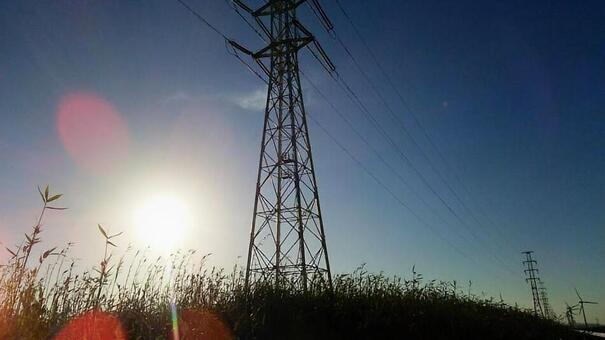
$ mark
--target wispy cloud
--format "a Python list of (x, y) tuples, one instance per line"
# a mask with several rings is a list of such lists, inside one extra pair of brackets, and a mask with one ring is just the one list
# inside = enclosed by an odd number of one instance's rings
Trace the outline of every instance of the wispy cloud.
[(163, 105), (178, 105), (185, 104), (196, 105), (203, 103), (213, 102), (218, 105), (232, 105), (248, 111), (261, 111), (265, 110), (267, 90), (263, 87), (247, 92), (241, 92), (221, 94), (213, 94), (209, 93), (201, 94), (193, 94), (182, 91), (176, 91), (167, 95), (160, 99), (160, 103)]
[(256, 111), (260, 111), (265, 108), (266, 100), (266, 88), (259, 88), (253, 91), (253, 92), (241, 95), (234, 95), (231, 99), (231, 101), (240, 107), (246, 110)]

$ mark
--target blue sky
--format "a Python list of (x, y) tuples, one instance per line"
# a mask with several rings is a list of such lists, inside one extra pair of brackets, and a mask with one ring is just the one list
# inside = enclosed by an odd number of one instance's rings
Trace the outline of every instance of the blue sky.
[[(471, 290), (529, 306), (530, 294), (522, 275), (520, 250), (533, 249), (556, 312), (562, 312), (563, 301), (574, 302), (573, 286), (601, 304), (589, 310), (590, 317), (605, 320), (604, 262), (605, 258), (605, 117), (605, 6), (600, 2), (515, 2), (341, 1), (378, 59), (448, 162), (444, 164), (384, 78), (332, 0), (324, 0), (325, 9), (334, 22), (336, 30), (443, 177), (465, 203), (463, 207), (412, 142), (391, 119), (387, 110), (338, 44), (324, 31), (305, 6), (300, 19), (314, 31), (346, 80), (431, 185), (466, 223), (459, 222), (368, 122), (308, 53), (303, 51), (301, 68), (414, 189), (408, 190), (304, 80), (307, 111), (432, 228), (428, 228), (389, 195), (312, 122), (310, 128), (331, 261), (335, 272), (347, 272), (366, 262), (369, 270), (409, 276), (413, 265), (428, 278), (473, 282)], [(262, 124), (264, 85), (226, 52), (224, 42), (173, 1), (117, 2), (56, 1), (42, 4), (28, 1), (6, 1), (0, 4), (0, 224), (0, 241), (10, 246), (33, 224), (39, 204), (35, 186), (48, 183), (62, 193), (68, 210), (48, 217), (45, 239), (49, 245), (76, 240), (75, 254), (86, 262), (100, 251), (96, 226), (98, 222), (125, 233), (123, 243), (136, 242), (129, 217), (139, 201), (154, 191), (173, 191), (194, 199), (195, 226), (185, 246), (213, 253), (215, 263), (229, 267), (246, 253)], [(58, 128), (58, 113), (69, 94), (87, 93), (111, 106), (127, 136), (123, 157), (103, 169), (94, 168), (68, 150)], [(191, 1), (194, 7), (223, 32), (255, 50), (263, 45), (223, 0)]]

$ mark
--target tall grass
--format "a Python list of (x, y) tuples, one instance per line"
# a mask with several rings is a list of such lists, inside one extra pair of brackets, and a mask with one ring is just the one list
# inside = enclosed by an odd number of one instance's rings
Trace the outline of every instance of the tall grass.
[[(10, 257), (0, 268), (0, 339), (45, 339), (55, 337), (72, 320), (91, 311), (113, 315), (119, 322), (128, 339), (165, 339), (173, 337), (173, 326), (180, 323), (181, 339), (402, 339), (572, 339), (581, 337), (555, 321), (537, 318), (528, 311), (504, 304), (501, 300), (487, 299), (465, 294), (456, 282), (426, 281), (413, 269), (410, 279), (367, 273), (363, 266), (352, 273), (335, 276), (332, 292), (319, 289), (304, 292), (288, 289), (277, 289), (271, 284), (256, 283), (247, 295), (244, 290), (244, 276), (241, 268), (235, 267), (229, 271), (205, 266), (207, 255), (201, 257), (194, 251), (176, 252), (167, 258), (150, 259), (146, 250), (134, 250), (130, 246), (122, 256), (116, 257), (113, 251), (121, 233), (111, 234), (99, 224), (100, 242), (104, 243), (104, 251), (98, 264), (88, 271), (76, 271), (76, 261), (69, 258), (71, 243), (62, 248), (36, 249), (42, 241), (42, 219), (48, 211), (65, 209), (55, 206), (62, 195), (51, 195), (47, 186), (44, 191), (40, 190), (42, 209), (33, 228), (20, 246), (8, 249)], [(197, 318), (215, 318), (224, 322), (229, 332), (222, 331), (206, 322), (194, 333), (195, 323), (187, 320), (188, 315)], [(178, 316), (176, 324), (172, 317), (175, 311)], [(32, 260), (33, 254), (39, 254), (37, 261)]]

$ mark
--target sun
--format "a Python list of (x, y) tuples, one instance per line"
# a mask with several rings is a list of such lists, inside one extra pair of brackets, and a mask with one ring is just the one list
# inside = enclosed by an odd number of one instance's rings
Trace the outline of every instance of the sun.
[(133, 217), (139, 241), (157, 251), (164, 253), (168, 253), (175, 250), (181, 245), (188, 233), (191, 225), (191, 217), (190, 210), (187, 204), (177, 196), (165, 194), (152, 196), (143, 201), (141, 205), (134, 212)]

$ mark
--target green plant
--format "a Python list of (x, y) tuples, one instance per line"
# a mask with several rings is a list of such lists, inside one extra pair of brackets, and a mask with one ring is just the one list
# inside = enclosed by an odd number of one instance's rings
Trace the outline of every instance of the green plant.
[[(130, 246), (116, 262), (113, 255), (114, 241), (121, 233), (111, 235), (99, 224), (98, 229), (104, 240), (105, 248), (102, 260), (92, 271), (75, 271), (75, 260), (68, 258), (72, 243), (60, 250), (55, 247), (39, 252), (38, 263), (28, 265), (28, 259), (35, 255), (34, 246), (41, 242), (42, 218), (47, 209), (65, 209), (52, 207), (48, 205), (62, 196), (49, 194), (47, 189), (40, 191), (44, 204), (36, 224), (21, 246), (8, 250), (12, 257), (0, 267), (0, 339), (50, 339), (76, 317), (94, 312), (117, 319), (129, 339), (166, 339), (171, 335), (172, 312), (184, 319), (181, 331), (195, 328), (195, 322), (186, 317), (208, 318), (201, 326), (208, 327), (208, 322), (222, 320), (238, 339), (320, 339), (390, 339), (394, 338), (437, 339), (577, 339), (584, 337), (555, 321), (538, 318), (529, 311), (489, 298), (460, 293), (458, 283), (424, 279), (413, 266), (411, 279), (368, 273), (363, 265), (350, 274), (335, 275), (331, 293), (316, 287), (305, 292), (286, 287), (277, 289), (272, 282), (257, 282), (247, 294), (244, 290), (244, 271), (236, 266), (230, 271), (206, 266), (208, 255), (199, 256), (196, 251), (176, 252), (165, 258), (149, 259), (146, 250), (134, 252)], [(119, 275), (126, 269), (126, 275)]]
[(94, 269), (99, 275), (97, 282), (96, 299), (95, 297), (94, 304), (95, 308), (98, 308), (101, 301), (101, 295), (103, 288), (107, 283), (108, 279), (112, 273), (114, 266), (109, 264), (112, 256), (112, 255), (109, 251), (109, 247), (117, 247), (111, 240), (122, 234), (122, 232), (113, 235), (109, 235), (103, 228), (99, 223), (98, 228), (100, 232), (103, 236), (105, 241), (104, 255), (99, 267)]

